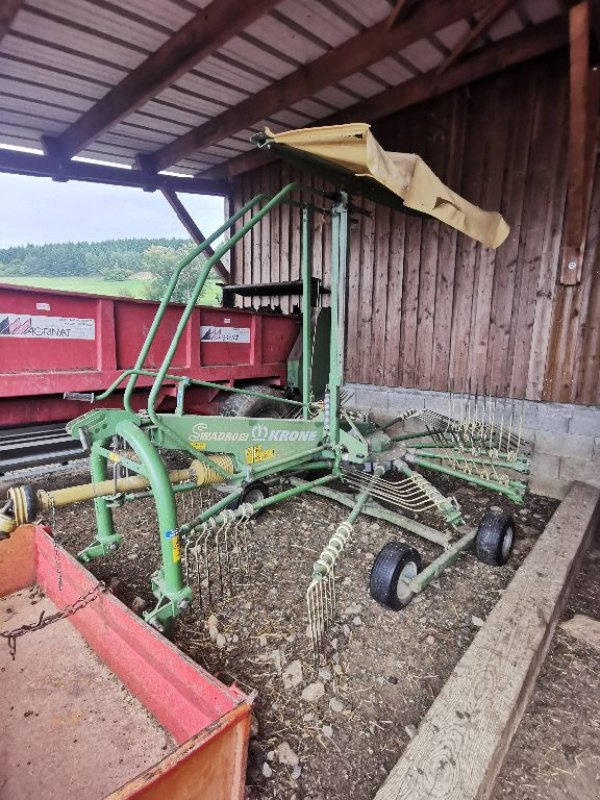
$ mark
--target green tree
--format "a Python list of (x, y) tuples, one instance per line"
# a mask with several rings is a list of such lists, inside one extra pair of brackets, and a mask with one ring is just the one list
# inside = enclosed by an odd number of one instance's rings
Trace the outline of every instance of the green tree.
[[(189, 253), (193, 245), (185, 246), (173, 249), (159, 245), (151, 245), (145, 252), (142, 259), (143, 269), (153, 274), (154, 278), (150, 285), (149, 297), (153, 299), (160, 299), (164, 295), (170, 279), (179, 262)], [(173, 301), (186, 303), (192, 293), (201, 270), (206, 260), (206, 256), (200, 255), (184, 269), (173, 294)], [(212, 305), (218, 305), (221, 301), (221, 290), (218, 284), (219, 276), (212, 269), (199, 299), (199, 304)]]
[(154, 245), (173, 250), (191, 245), (190, 239), (128, 239), (108, 240), (101, 242), (71, 242), (40, 245), (30, 245), (0, 249), (0, 274), (8, 276), (84, 276), (120, 279), (141, 271), (143, 254), (150, 246)]

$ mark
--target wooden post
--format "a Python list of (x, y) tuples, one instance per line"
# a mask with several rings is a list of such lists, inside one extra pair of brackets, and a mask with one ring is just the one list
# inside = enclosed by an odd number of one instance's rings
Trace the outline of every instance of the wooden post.
[(585, 231), (589, 201), (589, 195), (593, 172), (589, 171), (591, 160), (590, 148), (591, 144), (589, 113), (598, 114), (590, 108), (590, 72), (589, 65), (590, 45), (590, 10), (588, 0), (570, 7), (569, 16), (570, 62), (569, 133), (567, 209), (565, 228), (565, 243), (562, 260), (560, 279), (561, 284), (572, 285), (578, 283), (581, 277), (581, 266), (585, 244)]

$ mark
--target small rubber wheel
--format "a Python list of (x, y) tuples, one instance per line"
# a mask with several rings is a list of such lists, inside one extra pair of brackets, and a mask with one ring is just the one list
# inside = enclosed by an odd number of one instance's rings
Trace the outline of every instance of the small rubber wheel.
[[(266, 499), (269, 495), (269, 488), (263, 481), (253, 481), (244, 487), (243, 493), (228, 505), (228, 508), (234, 510), (244, 503), (254, 503)], [(253, 516), (256, 518), (262, 515), (266, 509), (261, 509)]]
[(478, 559), (484, 563), (494, 566), (502, 566), (508, 561), (513, 548), (515, 535), (514, 530), (514, 521), (512, 517), (500, 511), (489, 511), (484, 516), (479, 525), (475, 541), (475, 552)]
[(372, 598), (381, 605), (386, 608), (397, 611), (408, 605), (416, 594), (409, 588), (408, 583), (422, 570), (422, 559), (417, 550), (404, 543), (397, 540), (392, 540), (385, 545), (375, 559), (370, 576), (370, 593)]
[(221, 406), (221, 415), (228, 417), (271, 418), (279, 419), (284, 417), (286, 408), (285, 404), (276, 401), (283, 396), (281, 392), (269, 386), (256, 385), (244, 387), (249, 391), (271, 396), (274, 399), (255, 397), (242, 394), (230, 394)]

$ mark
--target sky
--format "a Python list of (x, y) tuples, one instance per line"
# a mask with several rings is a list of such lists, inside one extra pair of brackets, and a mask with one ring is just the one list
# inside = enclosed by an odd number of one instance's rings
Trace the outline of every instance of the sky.
[[(73, 181), (65, 183), (54, 182), (50, 179), (0, 173), (0, 248), (32, 243), (36, 244), (83, 241), (98, 241), (117, 238), (131, 238), (188, 237), (187, 233), (160, 192), (149, 193), (139, 189)], [(180, 198), (202, 232), (207, 236), (224, 222), (224, 200), (220, 197), (179, 194)]]

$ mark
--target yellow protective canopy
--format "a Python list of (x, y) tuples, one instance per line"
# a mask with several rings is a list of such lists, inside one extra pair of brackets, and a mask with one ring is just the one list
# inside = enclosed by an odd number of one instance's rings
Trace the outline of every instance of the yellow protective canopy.
[(298, 129), (276, 134), (266, 129), (266, 134), (276, 142), (311, 154), (349, 170), (359, 177), (369, 177), (380, 183), (403, 200), (405, 206), (436, 218), (489, 247), (496, 248), (505, 240), (509, 232), (509, 227), (499, 212), (485, 211), (467, 201), (447, 187), (433, 172), (418, 155), (384, 151), (371, 132), (369, 125), (364, 123), (348, 124)]

